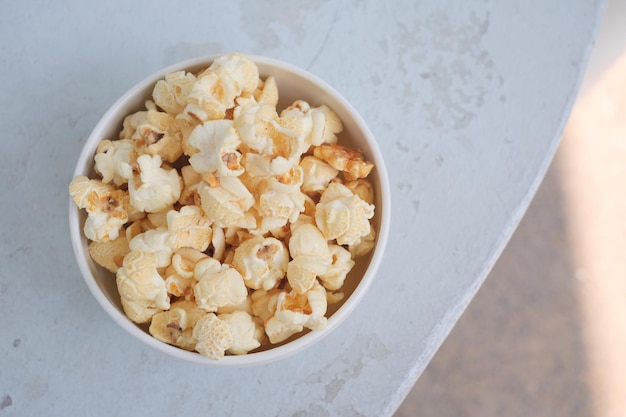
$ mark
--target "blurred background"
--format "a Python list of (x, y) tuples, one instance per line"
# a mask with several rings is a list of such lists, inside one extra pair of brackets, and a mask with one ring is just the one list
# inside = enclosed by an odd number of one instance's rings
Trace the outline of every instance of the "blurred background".
[(397, 412), (394, 417), (467, 416), (625, 417), (626, 410), (626, 0), (609, 0), (584, 81), (552, 166), (524, 218), (495, 267), (470, 305)]

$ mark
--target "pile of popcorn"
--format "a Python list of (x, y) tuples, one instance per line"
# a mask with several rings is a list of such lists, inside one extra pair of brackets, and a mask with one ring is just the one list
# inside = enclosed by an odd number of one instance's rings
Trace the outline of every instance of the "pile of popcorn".
[(144, 110), (126, 116), (118, 140), (101, 140), (93, 160), (98, 178), (74, 177), (68, 189), (76, 205), (87, 212), (83, 233), (90, 240), (89, 253), (95, 262), (114, 273), (124, 312), (135, 324), (149, 323), (149, 333), (158, 340), (218, 360), (226, 354), (245, 354), (267, 344), (277, 344), (306, 329), (321, 330), (326, 326), (327, 305), (343, 299), (342, 286), (357, 257), (367, 254), (374, 247), (375, 235), (371, 222), (375, 209), (372, 183), (366, 178), (374, 167), (359, 151), (336, 144), (343, 128), (339, 117), (327, 106), (312, 107), (301, 99), (277, 113), (278, 91), (274, 77), (260, 78), (256, 64), (246, 55), (230, 54), (217, 58), (207, 69), (195, 74), (183, 71), (171, 73), (157, 82)]

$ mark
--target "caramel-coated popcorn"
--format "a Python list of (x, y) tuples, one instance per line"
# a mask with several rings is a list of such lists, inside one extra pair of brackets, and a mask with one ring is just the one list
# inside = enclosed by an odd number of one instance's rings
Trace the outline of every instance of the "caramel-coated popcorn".
[(137, 324), (147, 323), (150, 335), (163, 342), (217, 360), (226, 355), (242, 355), (280, 343), (306, 330), (323, 330), (326, 326), (327, 305), (344, 299), (342, 288), (357, 258), (372, 251), (376, 237), (373, 225), (375, 193), (368, 176), (375, 166), (364, 158), (362, 151), (339, 144), (344, 126), (335, 112), (326, 105), (315, 106), (298, 99), (280, 111), (278, 79), (261, 77), (255, 63), (243, 54), (228, 54), (215, 59), (209, 67), (196, 73), (176, 71), (157, 81), (144, 108), (125, 117), (118, 138), (103, 138), (94, 155), (95, 178), (74, 177), (68, 189), (75, 204), (88, 213), (83, 228), (92, 260), (115, 275), (124, 313)]

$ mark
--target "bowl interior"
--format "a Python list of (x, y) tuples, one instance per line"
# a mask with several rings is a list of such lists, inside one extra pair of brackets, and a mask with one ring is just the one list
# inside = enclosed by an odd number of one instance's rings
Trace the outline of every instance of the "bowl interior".
[[(328, 311), (328, 325), (325, 330), (305, 333), (293, 336), (282, 344), (269, 346), (243, 356), (227, 356), (219, 361), (209, 360), (194, 352), (188, 352), (161, 342), (149, 335), (146, 325), (136, 325), (125, 316), (120, 302), (114, 274), (96, 264), (89, 255), (87, 248), (89, 242), (84, 236), (82, 230), (86, 215), (83, 210), (79, 210), (70, 201), (70, 230), (75, 253), (79, 266), (87, 284), (99, 303), (115, 321), (132, 334), (151, 346), (174, 356), (200, 363), (222, 366), (234, 365), (239, 366), (264, 363), (289, 355), (315, 342), (336, 327), (354, 308), (369, 286), (381, 261), (389, 228), (389, 188), (385, 166), (379, 149), (370, 131), (352, 106), (334, 90), (324, 82), (297, 67), (267, 58), (251, 56), (258, 66), (262, 78), (272, 75), (276, 79), (279, 95), (279, 103), (277, 108), (279, 112), (296, 100), (304, 100), (315, 106), (325, 104), (332, 108), (343, 122), (344, 130), (338, 135), (340, 144), (362, 150), (366, 158), (376, 164), (369, 178), (375, 189), (375, 215), (372, 222), (377, 234), (376, 248), (365, 256), (355, 259), (355, 266), (349, 274), (341, 290), (345, 295), (342, 302), (330, 305)], [(97, 178), (93, 168), (93, 156), (100, 141), (104, 139), (117, 139), (125, 116), (145, 108), (144, 101), (150, 97), (155, 83), (167, 73), (183, 69), (194, 72), (204, 69), (212, 62), (213, 57), (205, 57), (183, 62), (164, 69), (140, 82), (119, 99), (100, 120), (90, 135), (80, 156), (74, 174)]]

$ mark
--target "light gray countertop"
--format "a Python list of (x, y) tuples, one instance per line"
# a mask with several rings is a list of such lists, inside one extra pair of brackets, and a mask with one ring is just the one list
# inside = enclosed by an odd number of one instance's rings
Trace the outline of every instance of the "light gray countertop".
[[(0, 16), (0, 118), (3, 136), (0, 142), (0, 317), (0, 416), (115, 416), (146, 415), (289, 416), (391, 416), (480, 286), (523, 215), (552, 158), (586, 65), (604, 3), (600, 0), (502, 2), (492, 1), (360, 1), (300, 0), (264, 2), (250, 0), (178, 3), (162, 1), (5, 1)], [(330, 83), (357, 108), (378, 140), (390, 174), (393, 208), (390, 241), (376, 281), (357, 310), (321, 343), (285, 360), (255, 368), (211, 369), (173, 360), (145, 346), (117, 326), (100, 308), (84, 283), (74, 259), (68, 233), (68, 185), (82, 145), (101, 115), (129, 87), (162, 67), (192, 57), (233, 51), (278, 58), (306, 69)]]

